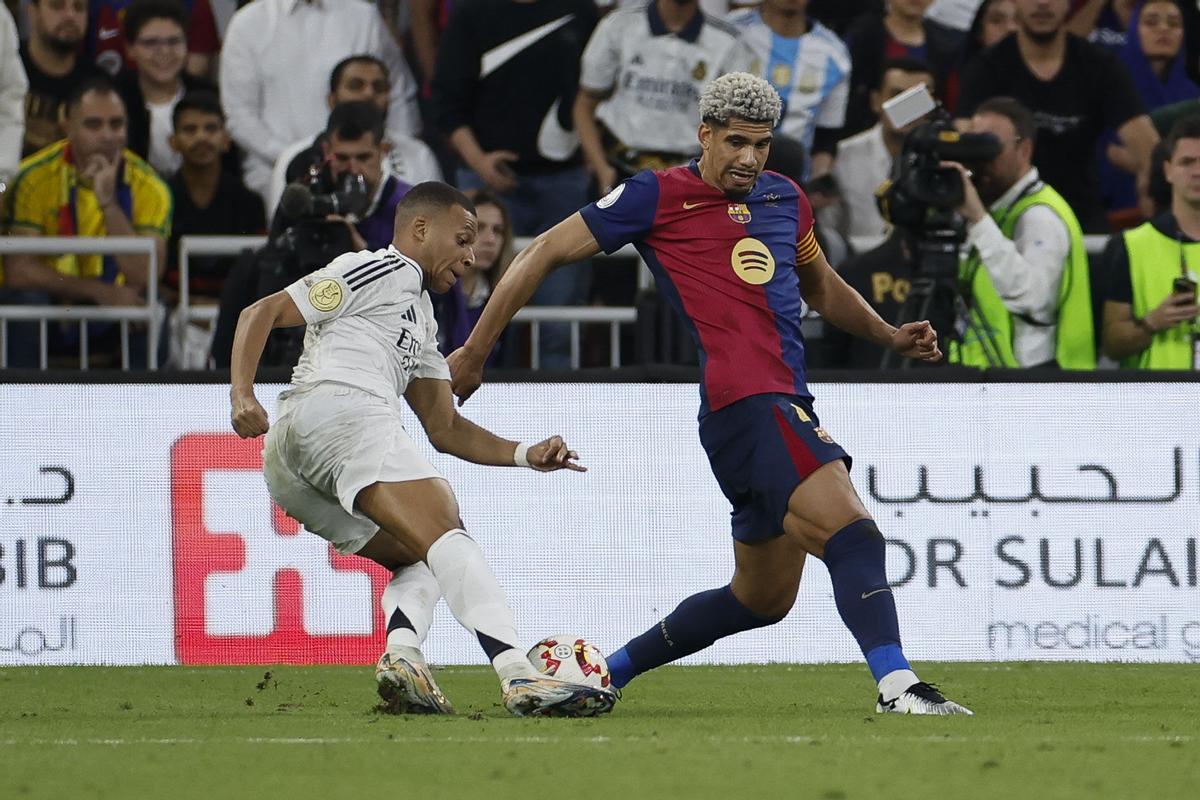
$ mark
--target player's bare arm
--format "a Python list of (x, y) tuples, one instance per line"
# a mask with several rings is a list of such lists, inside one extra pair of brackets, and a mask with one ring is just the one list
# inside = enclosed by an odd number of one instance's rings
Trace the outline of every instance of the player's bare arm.
[(936, 332), (928, 321), (909, 322), (897, 328), (884, 321), (859, 293), (847, 284), (829, 265), (823, 253), (819, 252), (815, 258), (797, 267), (801, 293), (806, 302), (828, 322), (845, 331), (896, 351), (902, 355), (934, 363), (942, 358)]
[[(438, 451), (478, 464), (497, 466), (513, 466), (517, 464), (518, 443), (504, 439), (460, 415), (455, 408), (449, 382), (444, 380), (424, 378), (411, 380), (404, 396), (423, 426), (430, 441)], [(525, 456), (530, 467), (538, 471), (547, 472), (563, 469), (585, 473), (586, 468), (578, 464), (578, 454), (568, 447), (561, 436), (553, 436), (537, 444), (529, 446)]]
[(533, 293), (551, 271), (559, 267), (598, 254), (600, 248), (582, 216), (577, 212), (542, 234), (516, 257), (493, 292), (481, 317), (464, 345), (447, 358), (452, 375), (451, 388), (461, 402), (465, 402), (481, 384), (483, 364), (504, 328), (520, 308), (528, 302)]
[(276, 328), (302, 325), (306, 322), (296, 304), (285, 291), (279, 291), (252, 304), (241, 312), (235, 331), (231, 359), (231, 416), (233, 428), (241, 438), (253, 438), (265, 434), (269, 427), (267, 414), (254, 395), (253, 387), (256, 370), (269, 334)]

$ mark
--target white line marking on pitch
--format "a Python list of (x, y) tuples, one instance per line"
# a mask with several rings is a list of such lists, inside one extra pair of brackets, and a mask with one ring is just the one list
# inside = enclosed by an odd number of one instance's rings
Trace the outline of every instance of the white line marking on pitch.
[[(619, 736), (615, 737), (600, 735), (588, 737), (516, 736), (490, 737), (486, 736), (388, 737), (382, 735), (375, 737), (240, 737), (218, 738), (146, 738), (128, 739), (120, 738), (8, 739), (0, 740), (0, 746), (70, 746), (93, 745), (104, 746), (222, 744), (230, 743), (247, 744), (316, 745), (387, 743), (414, 744), (477, 744), (496, 743), (519, 744), (600, 744), (646, 742), (670, 743), (674, 737)], [(744, 743), (773, 744), (810, 744), (816, 742), (909, 742), (958, 744), (1000, 741), (1002, 737), (947, 735), (931, 735), (894, 737), (883, 735), (856, 737), (816, 737), (801, 735), (741, 737), (702, 736), (705, 741), (715, 744)], [(1115, 741), (1136, 743), (1191, 742), (1196, 738), (1188, 735), (1116, 736)], [(1034, 737), (1039, 742), (1077, 744), (1080, 740), (1073, 738), (1056, 738)]]

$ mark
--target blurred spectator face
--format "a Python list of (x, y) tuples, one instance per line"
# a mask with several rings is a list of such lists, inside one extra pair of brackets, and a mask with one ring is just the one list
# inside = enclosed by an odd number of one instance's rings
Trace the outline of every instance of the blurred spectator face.
[(180, 113), (177, 125), (170, 141), (172, 148), (181, 154), (185, 164), (196, 166), (209, 166), (218, 161), (230, 147), (230, 141), (221, 117), (214, 113), (193, 109), (188, 109)]
[(28, 12), (33, 35), (51, 48), (62, 54), (73, 53), (84, 37), (87, 25), (87, 0), (37, 0), (29, 5)]
[(1063, 27), (1069, 8), (1069, 0), (1014, 0), (1016, 9), (1016, 17), (1018, 28), (1035, 41), (1048, 42), (1054, 39)]
[(990, 163), (976, 168), (974, 178), (981, 200), (986, 204), (990, 204), (1001, 197), (1015, 182), (1028, 172), (1031, 166), (1032, 146), (1028, 141), (1018, 138), (1013, 123), (1005, 115), (984, 113), (972, 117), (970, 128), (974, 133), (991, 133), (997, 137), (1001, 145), (1001, 151)]
[(85, 93), (77, 106), (68, 111), (66, 118), (67, 137), (73, 152), (75, 164), (84, 165), (91, 156), (99, 154), (112, 161), (119, 157), (126, 144), (126, 111), (120, 96), (114, 92), (89, 91)]
[(903, 136), (924, 122), (924, 119), (918, 119), (899, 129), (894, 128), (882, 111), (882, 103), (923, 82), (928, 87), (933, 87), (935, 82), (933, 74), (922, 72), (910, 72), (899, 69), (887, 69), (882, 77), (880, 90), (871, 93), (871, 106), (887, 133)]
[(980, 32), (980, 44), (985, 48), (992, 46), (1011, 33), (1017, 31), (1016, 8), (1013, 0), (991, 0), (984, 13), (982, 28)]
[(1176, 143), (1170, 158), (1166, 162), (1164, 170), (1167, 181), (1172, 186), (1172, 196), (1182, 200), (1192, 207), (1200, 206), (1200, 138), (1181, 138)]
[(505, 237), (505, 220), (502, 212), (497, 206), (490, 204), (476, 206), (476, 214), (478, 222), (478, 231), (474, 246), (475, 257), (474, 268), (486, 272), (495, 266), (501, 254)]
[(1138, 26), (1138, 34), (1143, 51), (1148, 59), (1172, 59), (1179, 53), (1184, 37), (1182, 14), (1178, 6), (1172, 2), (1159, 0), (1159, 2), (1147, 2), (1142, 8)]
[(331, 176), (336, 181), (344, 174), (361, 175), (372, 190), (378, 186), (382, 180), (383, 162), (386, 147), (375, 140), (374, 134), (368, 132), (356, 140), (343, 139), (335, 132), (329, 135), (324, 145), (325, 153)]
[(926, 10), (931, 4), (933, 0), (891, 0), (888, 4), (888, 8), (901, 16), (909, 18), (918, 18), (923, 16)]
[(330, 107), (349, 101), (370, 101), (382, 111), (386, 112), (389, 100), (390, 86), (386, 75), (380, 65), (367, 61), (349, 63), (343, 70), (335, 92), (330, 96)]
[(795, 14), (805, 10), (809, 0), (763, 0), (764, 7), (780, 13), (789, 14)]
[(155, 84), (168, 84), (176, 82), (183, 70), (187, 54), (186, 32), (175, 21), (161, 18), (150, 20), (143, 25), (137, 35), (137, 39), (129, 44), (129, 51), (140, 73)]

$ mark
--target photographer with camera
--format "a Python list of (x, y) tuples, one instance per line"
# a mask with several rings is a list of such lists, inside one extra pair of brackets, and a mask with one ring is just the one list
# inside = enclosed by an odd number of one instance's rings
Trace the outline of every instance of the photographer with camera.
[(950, 342), (950, 361), (974, 367), (1020, 367), (1055, 366), (1065, 369), (1095, 369), (1096, 358), (1088, 264), (1081, 228), (1073, 211), (1057, 191), (1039, 179), (1038, 170), (1032, 166), (1035, 126), (1031, 112), (1012, 98), (994, 98), (979, 105), (969, 123), (970, 132), (992, 134), (1000, 143), (1000, 152), (989, 161), (972, 166), (973, 172), (958, 162), (942, 162), (961, 174), (963, 200), (955, 210), (965, 219), (967, 254), (960, 268), (960, 289), (964, 302), (959, 317), (960, 341)]
[(1101, 262), (1106, 278), (1103, 336), (1104, 352), (1127, 368), (1145, 369), (1190, 370), (1200, 368), (1197, 317), (1200, 312), (1196, 299), (1196, 264), (1200, 263), (1200, 114), (1181, 118), (1171, 129), (1166, 142), (1168, 158), (1162, 169), (1171, 190), (1171, 206), (1140, 226), (1111, 237)]
[[(219, 368), (228, 365), (237, 318), (242, 309), (347, 252), (383, 249), (392, 239), (396, 207), (411, 187), (385, 170), (384, 113), (371, 101), (354, 101), (336, 105), (329, 116), (322, 150), (324, 163), (312, 165), (306, 178), (286, 186), (272, 223), (269, 243), (250, 257), (242, 259), (225, 283), (211, 357)], [(267, 347), (264, 364), (293, 365), (302, 347), (300, 331), (290, 329), (273, 332)]]

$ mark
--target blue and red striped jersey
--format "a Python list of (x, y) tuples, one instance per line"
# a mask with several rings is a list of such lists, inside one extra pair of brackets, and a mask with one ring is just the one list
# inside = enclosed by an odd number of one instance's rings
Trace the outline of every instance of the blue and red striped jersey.
[(580, 213), (600, 246), (609, 254), (632, 242), (656, 277), (659, 289), (685, 320), (701, 353), (701, 416), (752, 395), (778, 392), (812, 398), (807, 387), (801, 319), (802, 303), (795, 266), (815, 259), (820, 252), (813, 233), (813, 214), (808, 199), (792, 180), (776, 172), (764, 171), (747, 197), (735, 201), (703, 181), (695, 163), (656, 172), (644, 171), (627, 180), (603, 198), (583, 208)]

